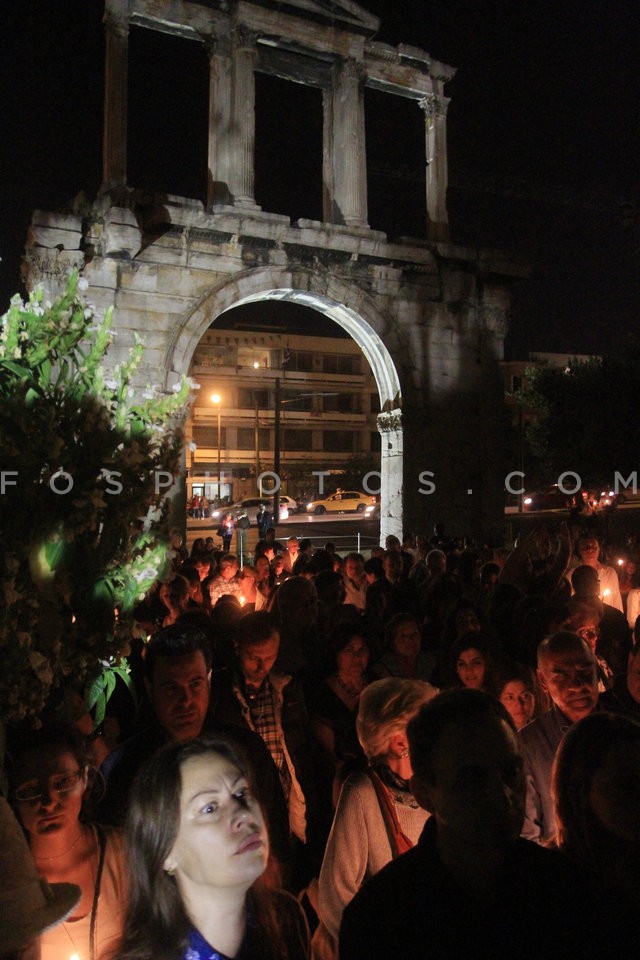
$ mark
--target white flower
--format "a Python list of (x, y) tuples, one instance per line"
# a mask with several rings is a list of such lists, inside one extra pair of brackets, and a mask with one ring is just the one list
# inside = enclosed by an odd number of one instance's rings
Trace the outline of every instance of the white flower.
[(201, 385), (195, 380), (191, 377), (185, 377), (185, 381), (191, 390), (197, 390), (201, 389)]
[(52, 307), (52, 302), (48, 299), (44, 301), (44, 306), (45, 310), (49, 311)]
[(112, 379), (105, 379), (104, 384), (105, 387), (110, 390), (116, 390), (118, 387), (118, 382)]
[(22, 352), (20, 347), (16, 347), (14, 350), (13, 358), (16, 359), (21, 359), (22, 357)]
[(87, 290), (89, 285), (87, 280), (83, 277), (81, 277), (78, 282), (78, 290), (82, 291), (86, 291)]
[(84, 314), (83, 314), (85, 319), (90, 319), (93, 315), (93, 310), (89, 307), (88, 307), (84, 309)]
[(143, 398), (148, 400), (152, 400), (156, 398), (157, 394), (156, 388), (148, 385), (145, 389), (143, 393)]
[(26, 331), (22, 331), (19, 335), (19, 341), (22, 342), (28, 341), (29, 337), (28, 333)]

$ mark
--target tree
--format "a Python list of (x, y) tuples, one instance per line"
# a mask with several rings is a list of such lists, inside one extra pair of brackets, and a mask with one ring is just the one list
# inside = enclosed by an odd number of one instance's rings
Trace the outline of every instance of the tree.
[(0, 720), (14, 721), (39, 715), (51, 694), (72, 680), (89, 683), (89, 703), (101, 712), (118, 674), (125, 677), (132, 606), (148, 589), (166, 563), (168, 538), (163, 520), (146, 531), (145, 519), (156, 509), (166, 516), (166, 485), (177, 473), (182, 442), (181, 431), (171, 428), (170, 421), (184, 411), (192, 385), (184, 378), (176, 391), (164, 395), (149, 385), (141, 397), (131, 384), (144, 350), (138, 341), (125, 361), (106, 374), (103, 364), (112, 338), (110, 309), (99, 322), (93, 307), (82, 300), (77, 291), (87, 285), (74, 273), (61, 297), (50, 303), (38, 288), (25, 304), (17, 295), (0, 321), (0, 443), (2, 451), (0, 501), (0, 586), (3, 601), (0, 612)]
[(595, 358), (585, 361), (571, 361), (567, 368), (533, 368), (528, 370), (518, 399), (533, 415), (525, 427), (525, 436), (531, 457), (537, 465), (540, 477), (556, 480), (564, 471), (572, 471), (578, 474), (585, 485), (611, 485), (617, 472), (626, 479), (633, 471), (637, 471), (640, 448), (640, 422), (635, 412), (640, 394), (640, 352), (631, 349), (625, 359)]

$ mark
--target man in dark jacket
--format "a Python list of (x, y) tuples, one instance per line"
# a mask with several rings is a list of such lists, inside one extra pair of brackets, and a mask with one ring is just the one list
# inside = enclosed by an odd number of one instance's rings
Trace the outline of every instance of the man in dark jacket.
[(409, 724), (408, 735), (413, 772), (412, 790), (418, 802), (432, 814), (416, 847), (396, 859), (366, 883), (344, 911), (338, 954), (342, 960), (387, 960), (391, 957), (414, 960), (459, 960), (512, 957), (515, 948), (519, 958), (534, 960), (575, 956), (590, 959), (611, 954), (611, 928), (624, 940), (635, 920), (609, 904), (606, 892), (600, 892), (607, 909), (559, 853), (519, 838), (524, 806), (524, 777), (515, 728), (500, 703), (484, 692), (459, 688), (446, 691), (430, 701)]
[(169, 741), (194, 739), (208, 734), (225, 736), (231, 740), (253, 774), (253, 788), (266, 813), (272, 849), (277, 860), (282, 862), (290, 859), (288, 816), (278, 772), (262, 739), (252, 731), (221, 722), (214, 718), (210, 710), (211, 654), (209, 644), (204, 634), (190, 624), (177, 623), (158, 632), (147, 646), (144, 664), (146, 690), (152, 713), (140, 731), (123, 744), (107, 758), (102, 769), (106, 782), (105, 793), (98, 806), (98, 822), (121, 826), (126, 816), (131, 785), (140, 767), (160, 746)]

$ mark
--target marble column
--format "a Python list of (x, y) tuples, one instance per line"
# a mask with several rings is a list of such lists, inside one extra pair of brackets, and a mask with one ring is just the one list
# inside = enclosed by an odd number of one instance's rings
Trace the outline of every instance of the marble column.
[(236, 30), (233, 37), (232, 68), (231, 127), (232, 151), (229, 160), (229, 185), (234, 204), (253, 209), (257, 208), (254, 197), (255, 127), (255, 85), (254, 68), (257, 55), (256, 48), (256, 34), (241, 27)]
[(347, 60), (336, 63), (332, 72), (332, 89), (324, 94), (324, 148), (323, 169), (324, 191), (324, 217), (329, 223), (368, 228), (367, 215), (366, 155), (364, 105), (364, 81), (365, 77), (363, 65), (354, 60)]
[(434, 241), (449, 239), (449, 230), (446, 197), (448, 178), (446, 125), (446, 117), (449, 99), (435, 94), (429, 94), (418, 102), (425, 115), (426, 141), (426, 193), (427, 215), (427, 238)]
[(377, 424), (381, 437), (381, 504), (385, 505), (385, 510), (380, 519), (380, 540), (383, 545), (386, 537), (392, 534), (402, 539), (403, 531), (403, 441), (402, 412), (398, 409), (378, 414)]
[(127, 112), (128, 90), (128, 52), (129, 22), (126, 14), (106, 7), (104, 18), (106, 42), (105, 59), (105, 96), (103, 142), (103, 178), (102, 191), (107, 191), (126, 186), (127, 178)]
[(212, 37), (207, 41), (207, 50), (210, 70), (209, 93), (208, 166), (208, 206), (211, 207), (215, 204), (229, 204), (231, 200), (230, 182), (233, 151), (232, 130), (232, 64), (228, 40), (219, 40)]

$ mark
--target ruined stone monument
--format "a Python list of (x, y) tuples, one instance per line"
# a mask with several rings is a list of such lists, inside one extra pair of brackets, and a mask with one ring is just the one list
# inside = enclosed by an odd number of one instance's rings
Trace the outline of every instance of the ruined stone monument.
[[(71, 213), (34, 213), (26, 253), (27, 281), (57, 288), (71, 265), (79, 268), (89, 283), (89, 298), (99, 307), (115, 304), (113, 363), (117, 362), (138, 334), (147, 346), (140, 381), (160, 382), (167, 391), (189, 367), (198, 342), (223, 310), (264, 299), (291, 301), (326, 315), (344, 328), (361, 348), (372, 369), (380, 397), (378, 427), (382, 437), (381, 537), (402, 533), (403, 525), (424, 531), (437, 518), (452, 532), (496, 533), (501, 527), (503, 505), (501, 360), (509, 306), (509, 287), (522, 268), (496, 252), (471, 250), (450, 243), (447, 214), (447, 86), (455, 71), (411, 45), (392, 47), (375, 40), (380, 23), (365, 8), (349, 0), (105, 0), (106, 74), (102, 186), (95, 202), (77, 203)], [(141, 198), (127, 176), (128, 37), (132, 26), (169, 33), (205, 46), (210, 66), (207, 202), (166, 194)], [(259, 208), (254, 196), (255, 73), (265, 73), (321, 89), (323, 110), (322, 221), (297, 220)], [(425, 120), (425, 185), (415, 199), (425, 210), (426, 239), (394, 241), (368, 225), (364, 92), (367, 87), (413, 101)]]

